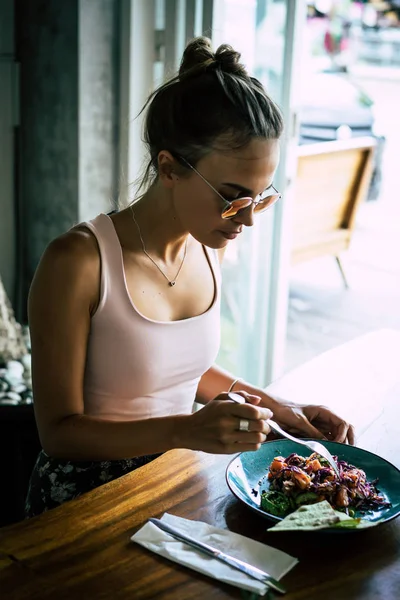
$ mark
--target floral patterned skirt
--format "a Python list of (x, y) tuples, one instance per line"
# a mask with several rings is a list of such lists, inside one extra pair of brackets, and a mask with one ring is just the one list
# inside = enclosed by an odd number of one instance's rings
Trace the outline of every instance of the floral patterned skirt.
[(75, 498), (107, 482), (122, 476), (156, 459), (160, 454), (148, 455), (129, 459), (106, 461), (68, 461), (50, 457), (41, 449), (32, 472), (25, 505), (25, 517), (30, 518), (48, 510), (56, 507), (67, 501)]

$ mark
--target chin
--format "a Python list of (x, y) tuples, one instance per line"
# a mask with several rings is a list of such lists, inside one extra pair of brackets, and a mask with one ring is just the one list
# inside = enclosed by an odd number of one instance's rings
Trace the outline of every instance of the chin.
[(217, 230), (216, 232), (212, 232), (207, 235), (195, 234), (191, 232), (192, 237), (201, 244), (209, 248), (217, 250), (225, 248), (229, 244), (229, 240), (224, 238)]

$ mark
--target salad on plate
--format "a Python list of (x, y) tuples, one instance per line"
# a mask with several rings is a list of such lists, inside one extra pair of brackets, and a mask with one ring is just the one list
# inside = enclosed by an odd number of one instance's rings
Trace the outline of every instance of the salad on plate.
[(326, 501), (332, 509), (352, 517), (382, 510), (391, 506), (384, 495), (380, 493), (377, 487), (378, 480), (368, 481), (364, 471), (334, 456), (339, 472), (339, 478), (325, 459), (315, 452), (306, 458), (292, 452), (288, 457), (276, 456), (270, 464), (267, 478), (269, 483), (269, 489), (261, 490), (261, 509), (273, 515), (283, 518), (306, 505), (311, 505)]

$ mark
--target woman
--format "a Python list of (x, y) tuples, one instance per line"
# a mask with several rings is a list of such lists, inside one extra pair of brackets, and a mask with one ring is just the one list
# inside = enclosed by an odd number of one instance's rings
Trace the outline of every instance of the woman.
[[(230, 240), (236, 237), (280, 197), (272, 184), (279, 158), (279, 141), (283, 126), (280, 112), (257, 80), (250, 77), (239, 61), (240, 55), (227, 45), (221, 46), (214, 54), (207, 38), (197, 38), (186, 47), (178, 76), (158, 89), (146, 104), (145, 137), (150, 157), (144, 180), (145, 193), (128, 208), (109, 216), (102, 214), (90, 222), (80, 224), (52, 242), (45, 251), (32, 283), (29, 304), (35, 413), (43, 449), (33, 470), (26, 506), (26, 516), (33, 516), (138, 467), (171, 448), (186, 448), (219, 454), (257, 450), (270, 432), (266, 420), (272, 416), (283, 426), (304, 435), (353, 443), (353, 428), (324, 407), (300, 406), (276, 400), (249, 383), (237, 380), (214, 364), (219, 346), (220, 279), (219, 260)], [(225, 390), (237, 390), (247, 401), (244, 405), (231, 402)], [(205, 405), (200, 411), (192, 412), (193, 400)]]

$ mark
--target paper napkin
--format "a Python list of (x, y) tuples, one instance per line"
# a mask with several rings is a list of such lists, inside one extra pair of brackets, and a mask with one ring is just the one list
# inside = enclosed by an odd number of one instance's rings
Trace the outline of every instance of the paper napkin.
[[(297, 564), (298, 560), (283, 552), (238, 534), (211, 526), (203, 522), (189, 520), (165, 513), (162, 520), (194, 539), (210, 545), (234, 557), (244, 561), (267, 572), (275, 579), (279, 580)], [(177, 540), (148, 521), (142, 528), (131, 537), (131, 541), (135, 542), (154, 552), (159, 555), (216, 579), (240, 588), (263, 595), (267, 592), (268, 586), (229, 566), (218, 560), (201, 553), (183, 542)]]

